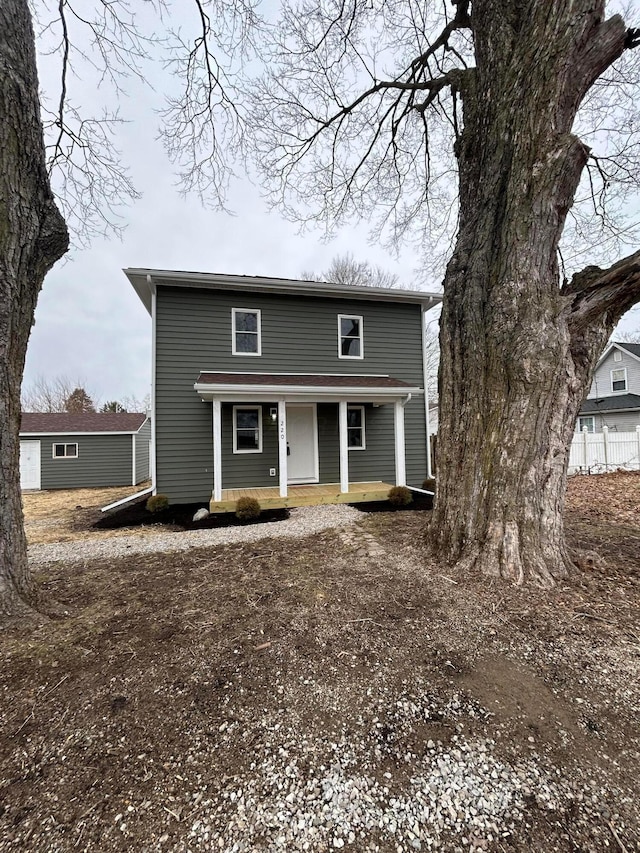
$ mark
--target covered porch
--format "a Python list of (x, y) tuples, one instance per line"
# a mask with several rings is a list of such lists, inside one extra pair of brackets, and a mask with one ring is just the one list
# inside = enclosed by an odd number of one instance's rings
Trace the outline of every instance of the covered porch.
[[(386, 375), (239, 374), (202, 372), (193, 387), (203, 400), (212, 404), (213, 486), (210, 507), (211, 512), (232, 512), (240, 497), (253, 497), (265, 508), (272, 508), (384, 500), (393, 485), (406, 485), (405, 434), (405, 407), (414, 395), (424, 396), (423, 389)], [(385, 465), (358, 464), (353, 451), (366, 452), (364, 422), (367, 405), (371, 414), (381, 407), (391, 414), (382, 447), (379, 438), (377, 452), (384, 455)], [(317, 412), (318, 406), (334, 406), (333, 429)], [(333, 466), (322, 465), (328, 457), (327, 440), (332, 442)], [(264, 482), (266, 470), (275, 480), (273, 486)], [(233, 411), (230, 441), (230, 407)]]
[(378, 481), (350, 483), (347, 492), (341, 491), (339, 483), (327, 484), (289, 485), (287, 496), (281, 496), (279, 487), (270, 487), (222, 490), (222, 499), (218, 502), (212, 497), (210, 504), (210, 512), (215, 513), (235, 512), (237, 500), (243, 497), (255, 498), (263, 509), (270, 509), (329, 504), (367, 502), (385, 500), (393, 484)]

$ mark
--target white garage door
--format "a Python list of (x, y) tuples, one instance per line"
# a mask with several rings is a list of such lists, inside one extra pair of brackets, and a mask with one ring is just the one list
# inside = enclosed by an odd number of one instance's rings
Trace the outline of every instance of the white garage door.
[(21, 489), (41, 489), (41, 470), (40, 441), (20, 441), (20, 481)]

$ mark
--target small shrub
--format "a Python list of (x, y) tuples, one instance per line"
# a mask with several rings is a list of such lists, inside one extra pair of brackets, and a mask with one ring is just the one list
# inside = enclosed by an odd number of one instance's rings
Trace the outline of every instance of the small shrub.
[(253, 520), (259, 517), (261, 510), (260, 503), (255, 498), (247, 497), (241, 497), (236, 503), (235, 515), (239, 519), (243, 521)]
[(388, 493), (388, 499), (391, 504), (396, 507), (407, 506), (412, 502), (413, 498), (411, 491), (405, 486), (393, 486)]
[(435, 493), (436, 489), (436, 482), (435, 478), (426, 478), (422, 484), (422, 489), (428, 491)]
[(145, 505), (147, 510), (152, 513), (158, 513), (168, 508), (169, 504), (169, 500), (167, 496), (163, 494), (157, 494), (157, 495), (150, 496)]

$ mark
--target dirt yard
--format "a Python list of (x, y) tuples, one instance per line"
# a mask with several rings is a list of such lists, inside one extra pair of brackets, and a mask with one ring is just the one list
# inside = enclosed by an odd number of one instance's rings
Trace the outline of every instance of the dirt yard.
[[(269, 539), (205, 549), (50, 565), (37, 576), (65, 615), (37, 624), (9, 625), (0, 636), (0, 851), (142, 851), (377, 851), (383, 853), (422, 851), (640, 851), (640, 816), (637, 803), (640, 768), (640, 473), (574, 478), (570, 484), (567, 521), (571, 543), (605, 558), (550, 593), (516, 588), (454, 573), (427, 560), (420, 539), (428, 512), (363, 514), (359, 522), (296, 541), (277, 538), (277, 524), (269, 525)], [(96, 513), (78, 499), (58, 535), (79, 532)], [(39, 520), (27, 501), (28, 524)]]
[[(23, 494), (23, 508), (25, 520), (25, 528), (29, 544), (41, 544), (53, 542), (61, 542), (104, 537), (105, 533), (92, 530), (91, 524), (101, 516), (100, 508), (133, 494), (147, 487), (151, 483), (143, 483), (137, 486), (117, 487), (98, 489), (81, 489), (27, 492)], [(123, 535), (113, 531), (110, 535)]]

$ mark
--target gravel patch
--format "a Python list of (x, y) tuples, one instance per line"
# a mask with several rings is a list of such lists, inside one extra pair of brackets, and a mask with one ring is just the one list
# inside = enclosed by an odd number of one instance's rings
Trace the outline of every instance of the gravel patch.
[(32, 567), (58, 561), (72, 562), (158, 552), (164, 553), (185, 551), (191, 548), (216, 546), (244, 542), (252, 542), (274, 537), (290, 539), (302, 538), (328, 529), (350, 525), (362, 520), (364, 514), (348, 505), (338, 504), (296, 508), (291, 510), (289, 519), (279, 522), (213, 529), (173, 532), (160, 532), (156, 535), (133, 535), (78, 542), (40, 544), (29, 546), (29, 560)]

